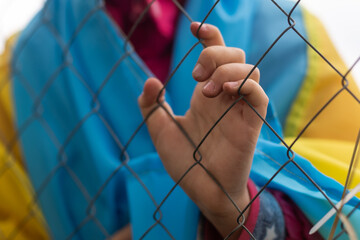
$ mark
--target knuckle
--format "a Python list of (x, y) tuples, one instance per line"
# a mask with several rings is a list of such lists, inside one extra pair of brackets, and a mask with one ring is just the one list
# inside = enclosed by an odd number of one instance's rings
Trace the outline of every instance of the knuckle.
[(246, 54), (244, 50), (239, 48), (235, 48), (239, 57), (240, 61), (241, 62), (245, 62), (246, 60)]
[(208, 64), (206, 64), (209, 68), (214, 69), (217, 67), (216, 59), (217, 57), (218, 52), (219, 54), (218, 47), (216, 46), (211, 46), (206, 48), (201, 52), (201, 53), (199, 58), (201, 62), (206, 63)]
[(217, 26), (213, 25), (212, 24), (214, 31), (214, 33), (217, 35), (221, 35), (221, 31), (220, 30)]
[[(257, 82), (259, 82), (260, 78), (260, 71), (257, 67), (253, 70), (252, 74), (252, 78)], [(252, 68), (254, 67), (253, 65)]]
[(201, 55), (202, 57), (207, 59), (212, 58), (216, 55), (217, 50), (216, 48), (218, 47), (214, 46), (210, 46), (206, 48), (202, 51)]
[(224, 65), (222, 65), (218, 67), (217, 68), (215, 72), (217, 77), (222, 77), (227, 75), (231, 71), (230, 67), (226, 64)]

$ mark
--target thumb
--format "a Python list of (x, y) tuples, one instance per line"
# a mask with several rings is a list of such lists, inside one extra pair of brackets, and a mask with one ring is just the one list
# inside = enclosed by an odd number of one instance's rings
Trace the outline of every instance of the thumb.
[(157, 135), (164, 126), (166, 126), (171, 119), (169, 116), (169, 113), (172, 117), (173, 113), (171, 108), (165, 101), (165, 89), (163, 89), (163, 85), (158, 79), (154, 78), (149, 78), (145, 83), (143, 93), (139, 96), (138, 101), (139, 106), (143, 116), (146, 121), (150, 134), (153, 139), (157, 137)]
[(209, 24), (205, 24), (205, 22), (202, 26), (200, 22), (192, 22), (190, 26), (191, 31), (194, 36), (199, 38), (203, 40), (203, 42), (206, 47), (219, 45), (220, 46), (225, 46), (224, 40), (220, 31), (216, 26)]

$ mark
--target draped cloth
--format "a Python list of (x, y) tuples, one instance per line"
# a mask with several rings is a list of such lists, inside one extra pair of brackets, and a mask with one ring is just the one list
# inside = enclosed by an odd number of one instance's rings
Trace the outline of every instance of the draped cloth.
[[(27, 125), (20, 137), (24, 158), (31, 181), (35, 189), (40, 189), (39, 202), (47, 222), (55, 239), (63, 239), (74, 233), (75, 239), (101, 239), (131, 222), (135, 240), (147, 232), (146, 239), (170, 239), (169, 232), (176, 239), (195, 239), (198, 220), (198, 209), (182, 190), (178, 187), (162, 202), (175, 184), (167, 174), (157, 154), (145, 127), (141, 128), (133, 139), (132, 135), (143, 120), (136, 101), (147, 78), (153, 75), (141, 59), (126, 42), (126, 38), (103, 9), (103, 2), (95, 0), (82, 1), (64, 0), (47, 1), (43, 10), (38, 14), (21, 34), (13, 53), (16, 57), (12, 62), (13, 93), (17, 129)], [(219, 27), (228, 46), (238, 47), (245, 50), (248, 62), (254, 64), (276, 38), (287, 26), (286, 17), (271, 3), (258, 0), (220, 1), (207, 21)], [(289, 31), (275, 46), (261, 64), (261, 83), (271, 101), (266, 119), (273, 129), (282, 136), (282, 128), (298, 93), (302, 91), (303, 82), (309, 72), (307, 46), (294, 32)], [(321, 218), (331, 207), (327, 200), (293, 163), (289, 163), (270, 183), (269, 187), (282, 191), (292, 199), (313, 223)], [(288, 161), (288, 150), (268, 128), (264, 125), (256, 148), (251, 178), (259, 186), (265, 184), (282, 165)], [(169, 82), (166, 98), (176, 114), (184, 114), (188, 107), (195, 83), (191, 76), (191, 71), (202, 49), (199, 45), (189, 55)], [(334, 179), (323, 174), (302, 156), (295, 154), (294, 160), (324, 191), (330, 199), (336, 202), (341, 198), (343, 186)], [(172, 56), (173, 69), (197, 40), (191, 36), (188, 19), (181, 15), (177, 28)], [(185, 8), (194, 20), (201, 21), (215, 2), (207, 0), (187, 1)], [(298, 30), (306, 36), (303, 11), (297, 7), (292, 15)], [(360, 201), (356, 197), (344, 207), (343, 212), (348, 213)], [(349, 220), (355, 225), (360, 221), (360, 211), (356, 209)], [(319, 232), (325, 237), (331, 227), (330, 221)], [(290, 10), (292, 3), (287, 1), (283, 6), (285, 10)], [(114, 171), (116, 172), (103, 190), (103, 185)], [(360, 237), (360, 229), (355, 229)]]

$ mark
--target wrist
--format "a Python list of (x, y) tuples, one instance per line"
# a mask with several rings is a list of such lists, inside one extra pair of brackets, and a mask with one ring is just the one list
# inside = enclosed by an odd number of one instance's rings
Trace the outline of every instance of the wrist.
[[(240, 225), (243, 225), (248, 217), (249, 213), (249, 208), (244, 212), (242, 212), (249, 203), (251, 198), (250, 199), (250, 194), (247, 186), (244, 186), (242, 192), (230, 194), (227, 196), (223, 191), (221, 194), (217, 194), (216, 200), (213, 199), (208, 202), (217, 203), (212, 205), (206, 204), (198, 204), (202, 213), (212, 224), (223, 238), (227, 237), (234, 230)], [(233, 233), (229, 239), (238, 239), (242, 230), (241, 226), (238, 230)]]

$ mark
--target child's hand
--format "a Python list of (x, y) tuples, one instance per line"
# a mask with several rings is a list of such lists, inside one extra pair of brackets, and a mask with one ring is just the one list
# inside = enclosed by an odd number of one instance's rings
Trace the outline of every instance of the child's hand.
[[(173, 116), (187, 132), (197, 146), (209, 130), (230, 105), (238, 98), (238, 88), (253, 66), (245, 63), (245, 54), (241, 49), (225, 47), (221, 34), (216, 27), (209, 25), (204, 25), (199, 32), (199, 36), (204, 42), (207, 47), (203, 50), (193, 71), (193, 76), (198, 82), (193, 94), (190, 108), (184, 116)], [(239, 208), (243, 209), (250, 202), (247, 184), (255, 148), (262, 124), (261, 120), (245, 102), (239, 101), (225, 116), (206, 139), (199, 149), (202, 156), (201, 164), (217, 179)], [(200, 165), (196, 165), (179, 184), (189, 196), (199, 207), (202, 212), (213, 224), (224, 237), (228, 234), (237, 226), (237, 218), (240, 214), (225, 194)], [(194, 148), (189, 142), (176, 124), (164, 109), (158, 108), (147, 121), (147, 125), (154, 144), (167, 171), (175, 181), (179, 180), (183, 175), (195, 162), (193, 158)], [(258, 112), (261, 116), (265, 117), (268, 102), (268, 98), (259, 84), (259, 72), (257, 68), (239, 91), (244, 97)], [(143, 93), (139, 98), (139, 105), (145, 118), (158, 104), (156, 100), (159, 92), (163, 86), (161, 82), (154, 78), (149, 78), (145, 84)], [(195, 36), (200, 23), (193, 23), (190, 29)], [(171, 107), (164, 102), (165, 108), (172, 114)], [(162, 94), (161, 101), (165, 100)]]

